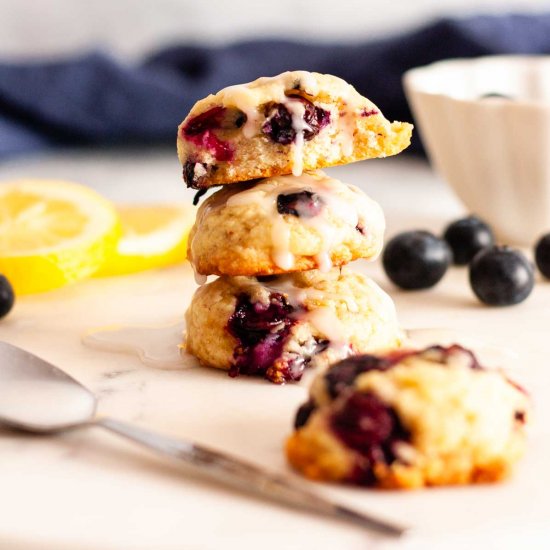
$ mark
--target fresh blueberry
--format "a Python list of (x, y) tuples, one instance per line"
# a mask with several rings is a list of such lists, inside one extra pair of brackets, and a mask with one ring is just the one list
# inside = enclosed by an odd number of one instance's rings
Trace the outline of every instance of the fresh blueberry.
[(305, 190), (304, 191), (287, 194), (279, 194), (277, 198), (277, 210), (279, 214), (289, 214), (297, 217), (310, 218), (319, 214), (325, 204), (322, 198), (317, 193)]
[(443, 240), (426, 231), (407, 231), (396, 236), (388, 242), (383, 255), (383, 265), (387, 275), (393, 283), (402, 288), (410, 290), (430, 288), (440, 281), (450, 265), (452, 255), (447, 243)]
[(0, 275), (0, 318), (2, 318), (8, 314), (11, 310), (14, 304), (15, 300), (15, 296), (13, 288), (11, 284), (5, 276)]
[(550, 279), (550, 232), (539, 239), (536, 245), (535, 250), (535, 259), (537, 267), (544, 276), (545, 277)]
[[(270, 137), (272, 141), (285, 145), (292, 143), (295, 139), (296, 133), (292, 123), (292, 115), (285, 105), (280, 103), (266, 104), (265, 115), (268, 118), (262, 127), (262, 132)], [(304, 130), (304, 138), (307, 142), (312, 139), (325, 127), (330, 123), (330, 113), (322, 108), (318, 107), (303, 97), (296, 96), (292, 98), (301, 101), (305, 108), (303, 118), (311, 130)]]
[(476, 216), (470, 216), (451, 223), (446, 229), (443, 237), (450, 247), (453, 254), (453, 260), (456, 265), (467, 265), (481, 249), (494, 245), (495, 241), (494, 235), (490, 227), (484, 222)]
[(524, 255), (519, 251), (503, 246), (495, 246), (481, 250), (474, 258), (470, 264), (469, 278), (471, 287), (479, 300), (489, 305), (502, 306), (520, 303), (528, 297), (534, 287), (534, 271), (533, 267)]

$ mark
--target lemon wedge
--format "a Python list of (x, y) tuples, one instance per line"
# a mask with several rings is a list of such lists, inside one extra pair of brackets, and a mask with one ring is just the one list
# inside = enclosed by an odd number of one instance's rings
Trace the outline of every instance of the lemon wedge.
[(182, 205), (153, 204), (155, 205), (139, 205), (117, 206), (117, 210), (122, 228), (122, 234), (114, 252), (96, 274), (98, 276), (107, 276), (127, 274), (149, 269), (167, 266), (182, 262), (186, 257), (187, 239), (195, 218), (195, 211), (191, 206)]
[(112, 253), (118, 239), (120, 230), (116, 211), (111, 203), (90, 189), (80, 184), (48, 180), (22, 180), (17, 182), (0, 183), (0, 272), (10, 280), (17, 294), (26, 294), (54, 289), (89, 276), (97, 270)]

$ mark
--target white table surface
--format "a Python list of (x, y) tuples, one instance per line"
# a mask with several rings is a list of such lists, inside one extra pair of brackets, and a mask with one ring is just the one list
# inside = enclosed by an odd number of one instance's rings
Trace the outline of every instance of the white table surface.
[[(463, 548), (550, 548), (550, 369), (547, 350), (550, 319), (550, 282), (539, 282), (526, 303), (502, 310), (478, 305), (469, 288), (466, 269), (453, 268), (437, 288), (412, 294), (396, 290), (385, 278), (378, 263), (358, 262), (354, 267), (369, 274), (393, 296), (404, 328), (443, 328), (474, 337), (488, 345), (511, 349), (500, 358), (532, 392), (538, 421), (532, 430), (528, 452), (512, 479), (500, 485), (388, 493), (310, 483), (313, 488), (343, 502), (417, 527), (417, 535), (395, 545), (376, 541), (357, 528), (293, 511), (225, 489), (98, 429), (83, 430), (59, 437), (29, 437), (0, 431), (0, 549), (102, 550), (107, 549), (264, 549)], [(66, 370), (98, 393), (100, 412), (169, 434), (190, 439), (230, 452), (276, 471), (290, 474), (281, 449), (298, 405), (304, 400), (310, 375), (301, 383), (281, 387), (250, 378), (230, 379), (225, 373), (196, 367), (192, 361), (183, 371), (160, 371), (143, 366), (134, 356), (98, 351), (84, 347), (79, 339), (85, 330), (108, 324), (161, 324), (180, 320), (195, 287), (188, 266), (111, 279), (91, 280), (47, 294), (21, 298), (10, 316), (0, 323), (0, 339), (25, 347)], [(149, 153), (120, 152), (76, 153), (16, 160), (0, 165), (0, 180), (34, 176), (71, 179), (87, 183), (113, 199), (126, 202), (190, 200), (191, 194), (181, 184), (179, 167), (174, 152), (156, 151)], [(447, 222), (463, 213), (459, 203), (423, 162), (397, 158), (368, 162), (330, 170), (345, 181), (359, 185), (380, 202), (387, 214), (388, 236), (406, 228), (427, 228), (439, 232)]]

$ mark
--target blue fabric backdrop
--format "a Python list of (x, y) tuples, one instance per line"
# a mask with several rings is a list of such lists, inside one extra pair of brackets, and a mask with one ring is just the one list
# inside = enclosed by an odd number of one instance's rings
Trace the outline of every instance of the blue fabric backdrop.
[[(174, 143), (176, 128), (196, 100), (227, 85), (243, 82), (293, 69), (311, 70), (338, 75), (352, 83), (362, 93), (372, 99), (390, 119), (412, 120), (401, 85), (401, 76), (407, 69), (445, 58), (511, 53), (550, 53), (550, 15), (516, 15), (496, 17), (483, 16), (459, 20), (443, 19), (414, 31), (385, 39), (349, 45), (327, 45), (271, 40), (243, 42), (216, 48), (185, 45), (171, 47), (158, 52), (136, 65), (123, 64), (104, 53), (94, 52), (76, 58), (28, 63), (0, 62), (0, 158), (57, 146)], [(410, 150), (420, 152), (421, 146), (417, 138)]]

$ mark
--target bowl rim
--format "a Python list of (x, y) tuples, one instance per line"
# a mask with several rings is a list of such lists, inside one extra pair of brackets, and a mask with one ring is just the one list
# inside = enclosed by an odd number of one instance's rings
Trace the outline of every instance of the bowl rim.
[(440, 60), (426, 65), (415, 67), (406, 71), (402, 77), (402, 82), (407, 95), (420, 95), (443, 98), (448, 101), (466, 104), (484, 105), (490, 108), (506, 105), (513, 105), (517, 108), (524, 107), (550, 109), (550, 100), (530, 99), (520, 98), (511, 100), (506, 98), (493, 97), (490, 102), (485, 98), (466, 98), (454, 97), (444, 92), (429, 91), (418, 84), (425, 74), (436, 72), (443, 66), (464, 65), (469, 65), (494, 61), (498, 63), (525, 61), (537, 64), (544, 60), (550, 64), (550, 54), (499, 54), (485, 56), (469, 57), (459, 57)]

